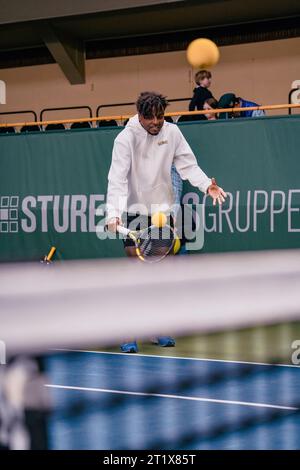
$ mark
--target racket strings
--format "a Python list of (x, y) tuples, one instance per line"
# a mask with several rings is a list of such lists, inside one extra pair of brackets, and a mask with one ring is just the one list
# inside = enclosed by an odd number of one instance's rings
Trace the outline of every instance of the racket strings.
[(174, 241), (174, 232), (172, 228), (168, 226), (165, 226), (160, 228), (153, 226), (151, 226), (140, 234), (139, 241), (139, 247), (141, 255), (145, 257), (162, 258), (167, 255), (170, 251), (173, 245)]

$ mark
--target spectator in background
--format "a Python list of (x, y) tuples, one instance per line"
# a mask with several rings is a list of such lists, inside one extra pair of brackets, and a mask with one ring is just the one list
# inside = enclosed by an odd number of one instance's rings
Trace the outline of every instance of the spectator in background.
[[(265, 112), (262, 110), (249, 110), (248, 112), (247, 108), (245, 111), (241, 111), (237, 117), (257, 117), (264, 116)], [(254, 102), (244, 100), (243, 98), (239, 97), (237, 97), (235, 103), (235, 107), (241, 108), (245, 108), (257, 106), (261, 106), (260, 105)]]
[[(195, 75), (195, 80), (197, 87), (193, 91), (193, 96), (189, 105), (189, 111), (202, 110), (205, 100), (210, 99), (208, 98), (213, 98), (212, 92), (208, 89), (211, 85), (212, 76), (210, 71), (204, 70), (199, 70)], [(199, 120), (206, 118), (202, 115), (197, 116), (190, 116), (194, 119)]]
[[(204, 110), (208, 110), (208, 111), (212, 109), (217, 109), (218, 107), (218, 101), (214, 98), (210, 98), (206, 100), (205, 101), (203, 107)], [(207, 120), (214, 120), (218, 119), (218, 114), (216, 113), (209, 113), (205, 114), (204, 115)]]
[(228, 112), (220, 113), (219, 118), (222, 119), (234, 118), (247, 117), (255, 117), (264, 116), (265, 112), (262, 110), (247, 110), (246, 108), (250, 107), (259, 106), (256, 102), (247, 101), (240, 97), (236, 97), (236, 95), (232, 93), (227, 93), (222, 95), (219, 101), (218, 108), (245, 108), (245, 111), (235, 112)]
[[(227, 93), (223, 95), (222, 95), (219, 100), (218, 106), (220, 109), (233, 108), (234, 108), (235, 104), (236, 96), (232, 93)], [(235, 117), (233, 112), (223, 112), (219, 113), (219, 119), (230, 119)]]

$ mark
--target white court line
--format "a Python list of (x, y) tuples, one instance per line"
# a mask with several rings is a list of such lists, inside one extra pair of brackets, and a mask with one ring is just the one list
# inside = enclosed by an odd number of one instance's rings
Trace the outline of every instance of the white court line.
[(237, 401), (225, 400), (205, 398), (186, 396), (163, 394), (148, 393), (117, 390), (94, 388), (71, 386), (58, 385), (46, 384), (45, 387), (52, 388), (70, 390), (83, 391), (94, 392), (109, 393), (125, 395), (150, 397), (167, 398), (185, 400), (193, 401), (206, 402), (216, 403), (221, 404), (227, 404), (254, 407), (269, 408), (276, 409), (297, 411), (300, 408), (293, 407), (260, 403)]
[(241, 364), (256, 365), (276, 367), (287, 367), (296, 368), (300, 369), (300, 365), (286, 364), (279, 364), (256, 362), (239, 361), (205, 358), (182, 357), (155, 355), (135, 353), (133, 354), (128, 354), (120, 352), (107, 352), (103, 351), (83, 350), (72, 349), (54, 348), (56, 349), (50, 349), (54, 351), (71, 352), (90, 353), (95, 354), (118, 355), (128, 357), (149, 357), (153, 358), (174, 359), (183, 360), (215, 362), (226, 363)]

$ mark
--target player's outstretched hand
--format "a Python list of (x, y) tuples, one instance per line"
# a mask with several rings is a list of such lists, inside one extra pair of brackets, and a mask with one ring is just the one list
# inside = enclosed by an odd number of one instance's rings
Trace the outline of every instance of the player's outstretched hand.
[(213, 205), (215, 206), (218, 201), (218, 204), (222, 205), (222, 204), (227, 196), (223, 189), (217, 185), (215, 178), (211, 178), (212, 184), (208, 187), (207, 192), (212, 198), (213, 200)]

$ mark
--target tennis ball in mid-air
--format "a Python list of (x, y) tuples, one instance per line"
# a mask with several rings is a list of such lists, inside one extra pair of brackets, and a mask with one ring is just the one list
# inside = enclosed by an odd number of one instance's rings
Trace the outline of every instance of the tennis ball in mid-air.
[(153, 214), (151, 220), (153, 225), (154, 225), (157, 227), (163, 227), (166, 225), (167, 221), (167, 216), (162, 212), (158, 212)]
[(216, 65), (219, 60), (220, 54), (219, 50), (217, 46), (214, 42), (209, 39), (203, 38), (199, 38), (192, 41), (188, 46), (186, 53), (189, 64), (196, 68), (201, 68), (203, 69), (210, 68), (215, 65)]

